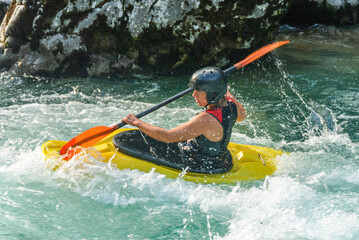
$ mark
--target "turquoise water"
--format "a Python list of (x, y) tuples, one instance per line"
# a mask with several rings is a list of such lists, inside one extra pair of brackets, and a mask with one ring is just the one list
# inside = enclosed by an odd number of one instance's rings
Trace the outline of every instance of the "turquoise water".
[[(42, 143), (51, 139), (68, 140), (87, 129), (102, 125), (111, 126), (130, 113), (139, 113), (187, 88), (188, 76), (158, 77), (127, 77), (112, 79), (55, 79), (14, 76), (4, 71), (0, 76), (0, 239), (355, 239), (359, 238), (359, 78), (359, 26), (344, 28), (327, 27), (319, 25), (306, 29), (283, 27), (277, 40), (291, 39), (291, 44), (281, 47), (270, 57), (257, 61), (229, 78), (231, 90), (247, 109), (247, 120), (235, 126), (232, 142), (266, 146), (289, 151), (290, 155), (277, 158), (279, 168), (275, 174), (263, 180), (238, 183), (234, 185), (197, 184), (179, 179), (169, 179), (155, 172), (145, 173), (135, 170), (119, 170), (94, 160), (94, 165), (70, 161), (55, 172), (51, 171), (44, 160), (40, 148)], [(149, 122), (163, 127), (170, 128), (188, 120), (200, 110), (189, 95), (143, 118)]]

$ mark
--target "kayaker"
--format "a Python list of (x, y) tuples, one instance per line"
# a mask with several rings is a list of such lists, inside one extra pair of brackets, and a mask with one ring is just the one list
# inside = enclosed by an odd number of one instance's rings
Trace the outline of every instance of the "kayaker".
[(204, 68), (195, 72), (190, 79), (189, 85), (194, 91), (192, 95), (199, 107), (204, 107), (204, 111), (198, 114), (189, 121), (171, 129), (166, 129), (152, 125), (136, 118), (134, 114), (130, 114), (121, 120), (136, 127), (142, 132), (152, 138), (164, 143), (168, 143), (168, 148), (181, 156), (182, 165), (187, 166), (193, 169), (203, 169), (207, 171), (211, 169), (225, 168), (229, 170), (232, 166), (231, 156), (227, 148), (230, 139), (233, 126), (236, 121), (243, 121), (245, 118), (245, 110), (241, 104), (227, 89), (227, 79), (222, 69), (210, 67), (212, 68)]

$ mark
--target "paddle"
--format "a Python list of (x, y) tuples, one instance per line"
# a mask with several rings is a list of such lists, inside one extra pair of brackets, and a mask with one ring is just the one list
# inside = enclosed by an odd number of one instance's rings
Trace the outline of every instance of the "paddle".
[[(92, 128), (78, 135), (65, 144), (60, 151), (61, 156), (66, 154), (64, 159), (67, 160), (71, 158), (75, 154), (74, 147), (79, 146), (86, 148), (93, 145), (114, 131), (126, 125), (127, 124), (121, 121), (120, 123), (113, 126), (112, 127), (100, 126)], [(270, 44), (254, 52), (248, 56), (243, 60), (237, 63), (224, 71), (225, 74), (229, 74), (245, 66), (250, 63), (269, 52), (283, 45), (288, 43), (290, 41), (283, 41)], [(194, 90), (190, 88), (180, 93), (139, 114), (135, 117), (140, 118), (156, 110), (193, 91)]]

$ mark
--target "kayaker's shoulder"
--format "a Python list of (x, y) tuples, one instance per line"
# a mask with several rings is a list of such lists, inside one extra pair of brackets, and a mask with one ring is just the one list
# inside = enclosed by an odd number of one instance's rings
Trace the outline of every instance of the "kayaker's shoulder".
[(200, 113), (195, 116), (194, 119), (196, 119), (198, 121), (207, 121), (209, 122), (214, 120), (216, 118), (213, 115), (205, 111), (204, 111)]

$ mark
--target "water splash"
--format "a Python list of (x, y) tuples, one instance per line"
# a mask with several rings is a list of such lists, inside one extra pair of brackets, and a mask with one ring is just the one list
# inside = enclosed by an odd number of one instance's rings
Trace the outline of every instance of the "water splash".
[[(199, 239), (203, 238), (224, 239), (359, 239), (358, 198), (359, 174), (358, 115), (357, 40), (357, 29), (337, 29), (321, 27), (307, 31), (286, 33), (285, 37), (291, 39), (291, 44), (275, 53), (277, 57), (270, 57), (268, 61), (260, 60), (228, 79), (232, 89), (247, 111), (247, 120), (236, 125), (232, 137), (233, 142), (267, 146), (286, 150), (291, 153), (278, 158), (278, 171), (264, 180), (239, 183), (235, 185), (206, 185), (187, 182), (182, 179), (169, 179), (155, 172), (145, 173), (135, 170), (120, 170), (93, 158), (90, 163), (82, 161), (67, 162), (65, 167), (50, 171), (40, 151), (40, 145), (47, 140), (55, 139), (66, 140), (91, 127), (116, 123), (124, 116), (132, 112), (140, 112), (186, 88), (188, 76), (164, 78), (128, 79), (37, 79), (9, 76), (5, 73), (0, 74), (1, 111), (0, 118), (0, 172), (2, 180), (0, 184), (0, 217), (1, 232), (12, 238), (46, 239), (49, 235), (62, 238), (113, 239), (119, 237), (137, 239)], [(190, 98), (183, 98), (155, 112), (144, 120), (150, 123), (170, 128), (188, 120), (201, 110), (194, 106)]]

